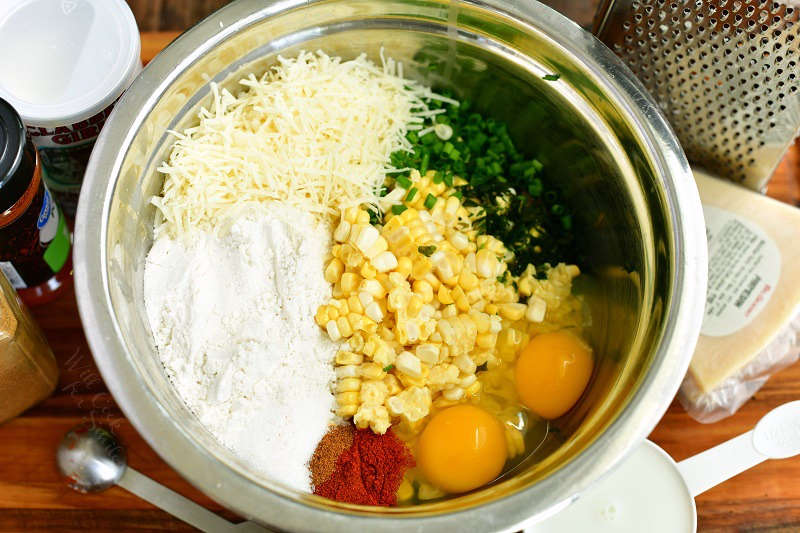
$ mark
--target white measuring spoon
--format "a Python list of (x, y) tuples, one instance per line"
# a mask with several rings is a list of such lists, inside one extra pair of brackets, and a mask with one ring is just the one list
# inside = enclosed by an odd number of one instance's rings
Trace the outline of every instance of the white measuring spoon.
[(646, 441), (636, 449), (613, 472), (591, 487), (574, 503), (551, 518), (525, 528), (525, 533), (559, 533), (577, 531), (592, 531), (598, 533), (637, 533), (643, 531), (650, 533), (665, 533), (696, 532), (697, 516), (694, 497), (738, 474), (768, 459), (788, 458), (800, 453), (800, 401), (794, 401), (775, 408), (762, 418), (754, 429), (678, 463), (653, 442)]

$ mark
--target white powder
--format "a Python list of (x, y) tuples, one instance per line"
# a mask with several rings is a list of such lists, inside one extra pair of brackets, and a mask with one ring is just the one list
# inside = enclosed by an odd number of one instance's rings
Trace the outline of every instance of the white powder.
[(324, 260), (329, 248), (330, 229), (317, 226), (310, 215), (274, 202), (265, 207), (251, 206), (217, 226), (217, 234), (195, 230), (176, 240), (164, 235), (157, 239), (147, 257), (144, 280), (146, 310), (163, 365), (183, 400), (216, 437), (254, 469), (296, 489), (309, 491), (310, 482), (307, 464), (333, 416), (334, 399), (329, 386), (334, 378), (332, 363), (337, 348), (313, 321), (318, 306), (329, 300), (332, 291), (323, 276)]

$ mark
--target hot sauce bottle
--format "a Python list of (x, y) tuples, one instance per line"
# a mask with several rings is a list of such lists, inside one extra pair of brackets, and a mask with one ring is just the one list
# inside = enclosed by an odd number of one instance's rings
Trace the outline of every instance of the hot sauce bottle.
[(0, 268), (25, 304), (32, 306), (51, 301), (71, 282), (70, 239), (69, 229), (63, 216), (42, 179), (40, 161), (36, 150), (26, 136), (24, 125), (19, 115), (5, 100), (0, 99)]

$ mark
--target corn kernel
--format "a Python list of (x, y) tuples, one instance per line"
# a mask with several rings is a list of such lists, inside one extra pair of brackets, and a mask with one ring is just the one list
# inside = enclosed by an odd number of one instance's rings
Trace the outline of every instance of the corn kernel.
[(339, 317), (336, 321), (340, 335), (345, 338), (349, 337), (353, 334), (353, 330), (347, 317)]
[(440, 303), (444, 305), (448, 305), (453, 303), (453, 298), (451, 292), (448, 288), (444, 286), (440, 286), (440, 287), (437, 293), (437, 298)]
[(356, 290), (362, 278), (358, 274), (351, 272), (345, 272), (341, 277), (340, 282), (341, 288), (343, 292), (348, 295)]
[(329, 283), (334, 283), (339, 280), (344, 272), (345, 266), (343, 262), (339, 258), (334, 257), (328, 264), (325, 270), (324, 274), (325, 280)]
[[(375, 363), (364, 363), (359, 367), (360, 375), (365, 379), (374, 380), (378, 380), (383, 378), (384, 374), (383, 367)], [(363, 384), (362, 387), (363, 390)]]
[(495, 274), (497, 259), (493, 252), (485, 248), (478, 251), (476, 255), (476, 271), (479, 276), (485, 278), (492, 278), (496, 277)]
[(525, 314), (525, 317), (528, 321), (538, 323), (544, 320), (547, 308), (546, 301), (536, 296), (529, 297), (529, 299)]
[(400, 392), (402, 388), (399, 381), (396, 376), (389, 374), (384, 377), (383, 383), (387, 386), (387, 395), (394, 395)]
[(422, 299), (418, 294), (412, 293), (408, 300), (407, 306), (406, 308), (408, 315), (412, 317), (417, 316), (423, 305), (424, 304)]
[(526, 310), (526, 305), (519, 303), (503, 303), (498, 306), (499, 313), (502, 317), (512, 321), (520, 320), (524, 317)]
[(497, 334), (487, 332), (481, 334), (477, 336), (476, 341), (476, 345), (480, 348), (487, 350), (493, 349), (497, 341)]
[(364, 262), (360, 268), (359, 273), (363, 278), (368, 279), (374, 279), (377, 274), (377, 271), (373, 265), (369, 262)]
[(418, 280), (414, 282), (412, 287), (414, 292), (421, 298), (424, 303), (430, 303), (434, 299), (433, 290), (431, 286), (427, 281), (423, 280)]
[(479, 281), (478, 277), (467, 269), (462, 269), (459, 278), (458, 282), (461, 288), (465, 291), (471, 291), (479, 287)]
[(390, 251), (383, 251), (372, 258), (372, 264), (377, 272), (387, 272), (395, 269), (398, 265), (398, 261), (395, 255)]
[(388, 388), (383, 382), (381, 377), (362, 382), (360, 392), (360, 396), (362, 404), (382, 405), (388, 394)]
[(450, 401), (459, 401), (464, 397), (465, 393), (464, 389), (460, 387), (451, 387), (443, 391), (442, 396), (446, 399)]
[(438, 362), (440, 350), (438, 346), (434, 344), (421, 344), (416, 346), (414, 352), (420, 361), (429, 365), (433, 365)]
[(356, 390), (351, 392), (347, 392), (341, 393), (336, 395), (335, 399), (338, 406), (344, 406), (354, 404), (358, 404), (360, 394)]
[(476, 380), (473, 384), (465, 389), (465, 392), (467, 396), (473, 396), (479, 392), (480, 392), (481, 388), (481, 382)]
[(484, 308), (484, 312), (489, 315), (496, 315), (498, 312), (498, 306), (495, 304), (487, 304)]
[(403, 256), (398, 259), (398, 264), (395, 270), (406, 278), (410, 275), (413, 267), (413, 263), (411, 259), (407, 256)]
[(420, 359), (408, 351), (402, 351), (397, 357), (395, 361), (395, 366), (397, 370), (413, 378), (418, 378), (422, 376), (422, 371)]
[(362, 314), (364, 313), (364, 309), (359, 298), (357, 294), (353, 293), (348, 297), (347, 301), (348, 307), (351, 313), (355, 313)]
[(460, 370), (465, 374), (474, 374), (476, 370), (476, 366), (474, 361), (466, 354), (461, 354), (453, 360), (453, 364)]
[(372, 259), (376, 257), (380, 254), (388, 250), (388, 244), (385, 238), (379, 235), (376, 240), (364, 254), (367, 258)]
[(346, 220), (342, 219), (337, 227), (334, 232), (333, 236), (336, 242), (342, 243), (346, 241), (349, 235), (351, 227), (351, 223)]
[(358, 366), (354, 365), (344, 365), (335, 367), (334, 371), (337, 378), (340, 379), (358, 377), (359, 375), (359, 371)]
[(399, 486), (396, 494), (396, 498), (398, 502), (403, 502), (411, 500), (414, 495), (414, 490), (412, 484), (406, 479), (404, 479)]
[(337, 324), (337, 322), (333, 320), (329, 320), (329, 321), (326, 325), (326, 330), (329, 336), (332, 341), (336, 341), (340, 340), (342, 336)]
[(361, 384), (361, 379), (357, 378), (345, 378), (337, 381), (335, 389), (336, 393), (351, 392), (355, 392), (360, 390)]
[(378, 299), (382, 298), (386, 295), (386, 291), (382, 284), (376, 279), (363, 279), (359, 287), (359, 292), (365, 292), (369, 294)]

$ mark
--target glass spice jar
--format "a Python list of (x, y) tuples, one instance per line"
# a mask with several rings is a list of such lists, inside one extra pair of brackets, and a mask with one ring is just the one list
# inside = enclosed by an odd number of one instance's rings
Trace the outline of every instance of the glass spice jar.
[(0, 268), (26, 304), (32, 306), (51, 301), (71, 282), (70, 235), (66, 222), (42, 179), (39, 157), (35, 149), (26, 136), (25, 129), (20, 117), (8, 103), (0, 98)]
[(32, 318), (3, 274), (0, 272), (0, 423), (7, 421), (50, 395), (56, 386), (58, 379), (58, 370), (55, 358), (43, 334)]

